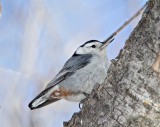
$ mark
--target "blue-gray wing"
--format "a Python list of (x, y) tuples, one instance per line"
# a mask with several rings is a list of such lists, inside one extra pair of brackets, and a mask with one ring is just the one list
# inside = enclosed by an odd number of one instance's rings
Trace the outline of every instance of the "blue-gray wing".
[(92, 57), (93, 56), (88, 54), (85, 54), (81, 55), (74, 55), (68, 60), (60, 71), (50, 83), (48, 84), (47, 88), (52, 87), (58, 84), (72, 75), (78, 70), (84, 67), (88, 64), (89, 64), (90, 61)]
[(85, 66), (89, 63), (92, 56), (93, 55), (88, 54), (84, 54), (82, 55), (74, 55), (76, 56), (73, 55), (65, 64), (60, 72), (60, 73), (66, 71), (67, 70), (68, 71), (72, 71), (73, 72), (80, 69), (81, 68)]

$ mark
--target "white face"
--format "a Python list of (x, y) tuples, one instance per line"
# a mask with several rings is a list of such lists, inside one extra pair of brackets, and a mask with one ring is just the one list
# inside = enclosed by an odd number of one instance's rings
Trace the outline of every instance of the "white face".
[(99, 48), (103, 45), (101, 42), (97, 41), (89, 41), (87, 42), (81, 46), (76, 50), (76, 54), (95, 54), (99, 55), (100, 54), (105, 53), (105, 48), (103, 49)]

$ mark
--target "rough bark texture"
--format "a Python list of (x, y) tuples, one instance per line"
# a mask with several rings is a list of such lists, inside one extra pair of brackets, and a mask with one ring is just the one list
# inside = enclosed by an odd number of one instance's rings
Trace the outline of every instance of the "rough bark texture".
[(160, 68), (160, 0), (152, 0), (147, 7), (144, 12), (140, 21), (137, 26), (131, 34), (129, 38), (126, 42), (125, 46), (120, 52), (119, 56), (116, 59), (118, 60), (113, 60), (109, 70), (108, 75), (104, 83), (100, 85), (96, 85), (91, 95), (85, 100), (83, 107), (79, 113), (75, 113), (70, 121), (64, 123), (64, 127), (160, 127), (160, 74), (159, 76)]

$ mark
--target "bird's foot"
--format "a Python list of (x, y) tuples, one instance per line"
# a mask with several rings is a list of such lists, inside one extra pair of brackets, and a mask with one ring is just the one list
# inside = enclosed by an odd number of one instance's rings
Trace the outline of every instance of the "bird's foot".
[(85, 99), (81, 100), (79, 104), (79, 108), (82, 109), (81, 105), (83, 105), (83, 104), (90, 94), (84, 93), (83, 94), (87, 97)]

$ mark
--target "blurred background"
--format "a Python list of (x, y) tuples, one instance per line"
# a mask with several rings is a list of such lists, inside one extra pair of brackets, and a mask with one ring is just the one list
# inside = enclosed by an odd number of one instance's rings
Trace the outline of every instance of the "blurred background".
[[(28, 103), (40, 92), (44, 89), (47, 84), (58, 72), (66, 61), (80, 45), (89, 40), (94, 39), (101, 41), (105, 40), (105, 39), (128, 19), (137, 12), (137, 10), (142, 7), (147, 0), (66, 0), (0, 0), (1, 9), (0, 26), (0, 107), (0, 127), (63, 127), (63, 121), (69, 121), (73, 113), (79, 111), (78, 103), (69, 102), (62, 100), (43, 108), (32, 111), (28, 108)], [(138, 22), (141, 16), (139, 16), (119, 33), (115, 38), (115, 39), (107, 48), (107, 55), (110, 60), (115, 58), (118, 54), (121, 48), (123, 48), (125, 41)]]

